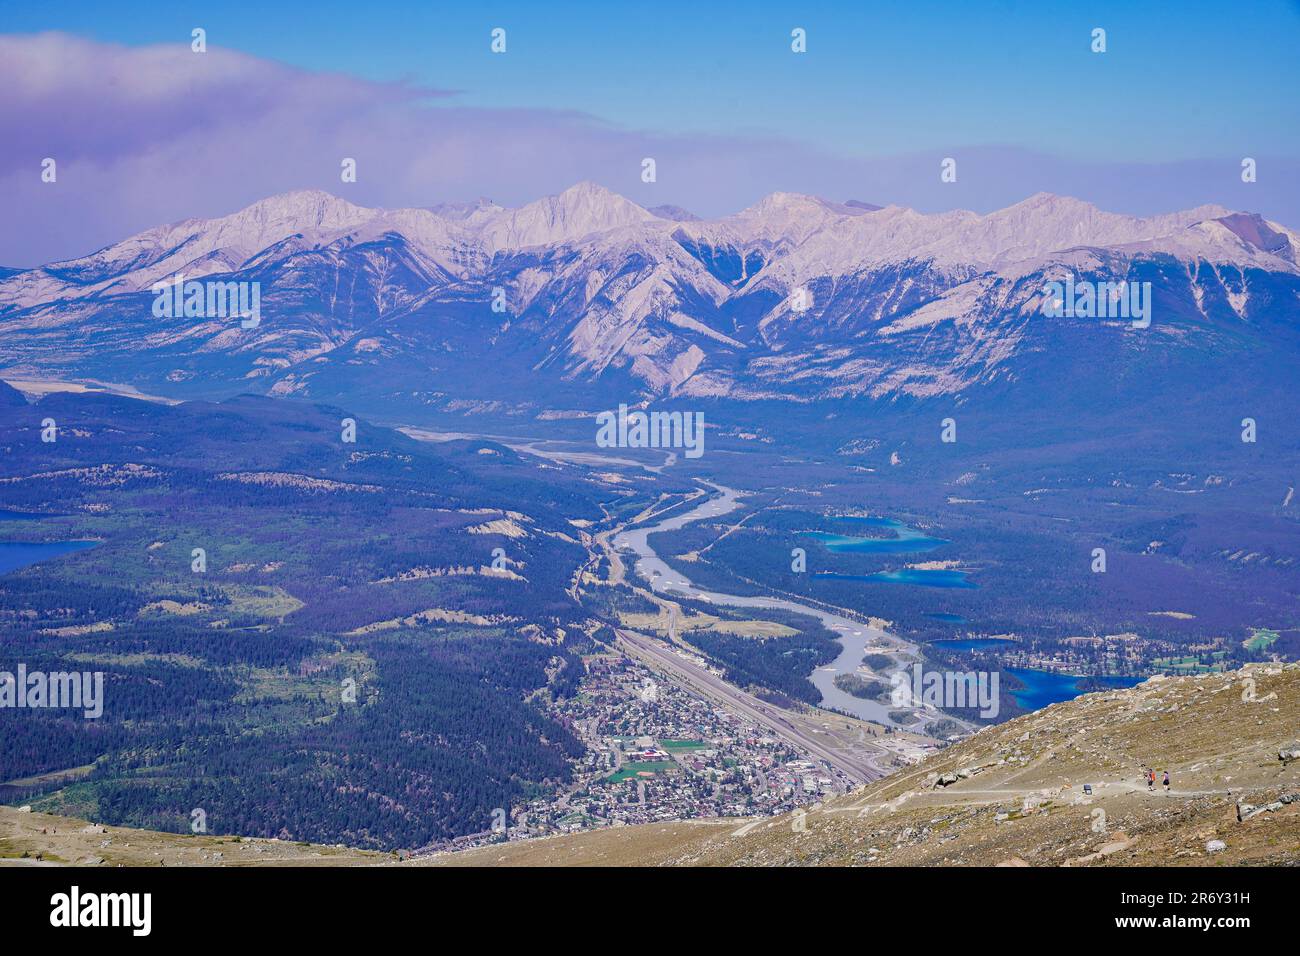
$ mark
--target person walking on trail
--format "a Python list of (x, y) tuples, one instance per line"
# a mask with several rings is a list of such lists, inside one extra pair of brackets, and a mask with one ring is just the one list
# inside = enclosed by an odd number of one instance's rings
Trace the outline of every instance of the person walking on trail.
[(1166, 769), (1163, 773), (1163, 787), (1165, 792), (1168, 793), (1170, 790), (1170, 778), (1169, 773)]
[(1155, 771), (1152, 769), (1148, 769), (1147, 774), (1148, 791), (1154, 791), (1155, 783)]

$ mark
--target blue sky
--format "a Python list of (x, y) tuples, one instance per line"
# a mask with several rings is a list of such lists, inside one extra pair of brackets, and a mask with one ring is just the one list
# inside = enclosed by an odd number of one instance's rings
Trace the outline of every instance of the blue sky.
[[(1300, 226), (1300, 110), (1293, 79), (1300, 42), (1300, 4), (1120, 3), (623, 3), (408, 3), (327, 0), (315, 4), (144, 2), (5, 5), (0, 12), (0, 196), (11, 215), (0, 221), (0, 265), (29, 265), (80, 254), (162, 222), (228, 213), (269, 195), (302, 188), (322, 188), (366, 206), (418, 206), (482, 196), (518, 205), (589, 178), (647, 206), (675, 203), (704, 216), (724, 216), (779, 190), (935, 210), (992, 211), (1041, 191), (1077, 196), (1104, 208), (1143, 215), (1215, 203)], [(45, 156), (60, 161), (57, 189), (36, 173)], [(358, 159), (358, 181), (340, 184), (340, 157)], [(940, 183), (938, 162), (958, 158), (958, 182)], [(643, 157), (656, 158), (659, 178), (649, 185), (639, 177)], [(1241, 183), (1242, 157), (1258, 160), (1258, 183)], [(190, 52), (190, 31), (207, 29), (208, 54)], [(507, 30), (507, 54), (489, 51), (493, 27)], [(808, 53), (791, 53), (790, 30), (806, 29)], [(1107, 30), (1105, 54), (1090, 51), (1094, 27)]]
[[(1168, 160), (1206, 157), (1226, 144), (1263, 153), (1300, 152), (1300, 107), (1290, 80), (1300, 48), (1300, 14), (1295, 3), (1066, 3), (1060, 2), (918, 3), (471, 3), (329, 0), (310, 4), (143, 2), (122, 5), (83, 0), (53, 4), (10, 4), (0, 18), (5, 33), (55, 29), (132, 45), (175, 41), (198, 24), (208, 29), (210, 42), (310, 69), (344, 71), (375, 80), (405, 79), (439, 89), (460, 91), (456, 101), (470, 106), (572, 108), (625, 127), (673, 132), (772, 132), (839, 153), (877, 155), (976, 144), (1016, 145), (1090, 159)], [(809, 53), (796, 57), (789, 50), (789, 30), (796, 25), (808, 30)], [(509, 31), (507, 56), (488, 52), (488, 31), (497, 25)], [(1098, 25), (1107, 29), (1107, 53), (1090, 52), (1090, 31)]]

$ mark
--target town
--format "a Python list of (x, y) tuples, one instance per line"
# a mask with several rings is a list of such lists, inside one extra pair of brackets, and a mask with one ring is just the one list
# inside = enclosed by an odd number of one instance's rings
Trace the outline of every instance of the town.
[(635, 658), (613, 651), (587, 657), (587, 672), (578, 694), (555, 705), (553, 713), (582, 739), (588, 750), (575, 766), (573, 783), (557, 793), (538, 797), (511, 810), (508, 821), (481, 832), (425, 848), (421, 852), (449, 850), (597, 828), (684, 819), (759, 816), (783, 813), (853, 789), (852, 779), (780, 739), (766, 727), (740, 717), (687, 690)]

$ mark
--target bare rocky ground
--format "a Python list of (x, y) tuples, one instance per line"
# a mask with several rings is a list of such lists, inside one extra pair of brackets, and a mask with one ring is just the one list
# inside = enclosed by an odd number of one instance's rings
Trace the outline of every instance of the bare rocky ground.
[(0, 866), (45, 865), (116, 866), (246, 866), (371, 864), (395, 859), (392, 855), (344, 848), (247, 837), (178, 834), (103, 825), (55, 815), (26, 812), (10, 807), (0, 807)]
[[(735, 865), (1216, 866), (1300, 864), (1300, 664), (1266, 664), (1224, 674), (1153, 679), (1131, 690), (1090, 694), (983, 731), (917, 765), (804, 813), (759, 820), (708, 820), (616, 828), (425, 857), (399, 865)], [(87, 830), (87, 823), (0, 808), (0, 858), (42, 854), (48, 862), (142, 865), (363, 865), (390, 862), (394, 856), (265, 840), (181, 836), (113, 828)], [(1157, 789), (1150, 793), (1139, 775), (1146, 766), (1157, 770)], [(1158, 784), (1165, 769), (1172, 778), (1168, 793)]]

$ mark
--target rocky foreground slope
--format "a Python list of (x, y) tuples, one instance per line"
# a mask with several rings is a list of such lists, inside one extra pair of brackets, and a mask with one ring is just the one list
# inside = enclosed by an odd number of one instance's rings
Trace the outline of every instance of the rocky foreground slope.
[[(1151, 865), (1300, 865), (1300, 664), (1270, 664), (1199, 677), (1154, 678), (1131, 690), (1091, 694), (991, 728), (913, 767), (803, 813), (761, 819), (711, 820), (616, 828), (416, 859), (399, 865)], [(394, 861), (392, 856), (271, 841), (146, 833), (0, 808), (0, 859), (43, 856), (47, 862), (165, 865), (372, 865)], [(1149, 792), (1139, 776), (1147, 766), (1171, 773), (1171, 790)]]
[[(1091, 694), (984, 731), (918, 765), (809, 812), (761, 821), (708, 821), (616, 829), (438, 857), (434, 862), (455, 865), (1268, 865), (1300, 862), (1300, 664), (1252, 666), (1225, 674), (1151, 680), (1132, 690)], [(1139, 775), (1146, 766), (1171, 772), (1171, 791), (1148, 792)]]

